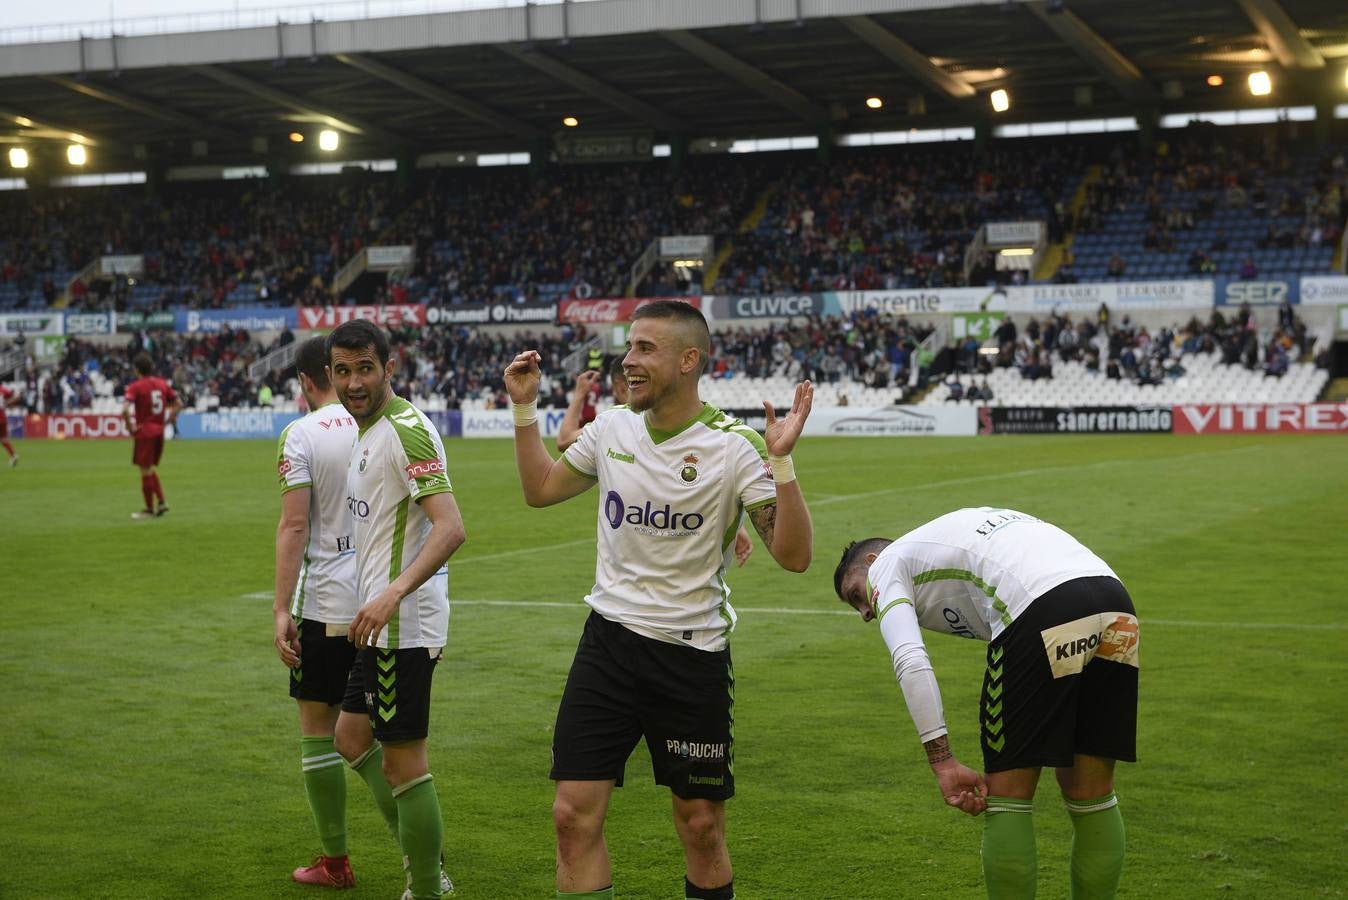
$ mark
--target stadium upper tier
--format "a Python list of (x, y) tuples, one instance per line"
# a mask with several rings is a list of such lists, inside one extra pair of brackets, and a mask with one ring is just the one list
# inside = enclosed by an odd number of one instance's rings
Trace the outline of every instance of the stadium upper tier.
[[(118, 310), (397, 301), (437, 304), (624, 294), (637, 257), (661, 234), (711, 234), (722, 256), (708, 265), (706, 285), (680, 286), (658, 268), (640, 289), (643, 294), (695, 291), (756, 293), (983, 284), (1002, 278), (987, 257), (966, 261), (966, 248), (986, 221), (1041, 219), (1064, 264), (1052, 278), (1227, 276), (1327, 273), (1343, 226), (1346, 173), (1343, 151), (1298, 150), (1269, 131), (1253, 146), (1174, 142), (1146, 160), (1128, 159), (1099, 141), (1001, 142), (982, 157), (968, 144), (840, 150), (826, 163), (812, 153), (755, 154), (595, 166), (553, 166), (535, 170), (450, 170), (412, 175), (369, 173), (144, 186), (6, 192), (0, 195), (0, 310), (41, 309), (67, 294), (71, 308)], [(362, 249), (375, 244), (412, 244), (416, 263), (404, 279), (361, 278), (333, 297), (334, 273)], [(71, 277), (101, 255), (143, 255), (144, 275), (86, 284)]]

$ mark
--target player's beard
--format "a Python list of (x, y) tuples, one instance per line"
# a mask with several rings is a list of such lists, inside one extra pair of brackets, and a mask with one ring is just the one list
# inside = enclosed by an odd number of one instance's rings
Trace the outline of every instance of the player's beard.
[(381, 374), (380, 378), (376, 381), (367, 383), (359, 411), (352, 408), (349, 388), (346, 396), (340, 397), (345, 407), (357, 421), (363, 424), (368, 422), (385, 404), (388, 392), (388, 379)]
[(647, 374), (647, 380), (641, 387), (640, 391), (633, 391), (629, 378), (626, 405), (635, 412), (643, 412), (653, 408), (668, 392), (668, 387), (660, 388), (655, 381)]

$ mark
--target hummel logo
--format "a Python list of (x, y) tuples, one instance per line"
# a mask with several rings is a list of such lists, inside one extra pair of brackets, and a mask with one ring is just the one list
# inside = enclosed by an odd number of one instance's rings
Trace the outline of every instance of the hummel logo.
[(630, 464), (635, 464), (635, 459), (633, 454), (616, 451), (612, 448), (608, 448), (605, 453), (609, 458)]

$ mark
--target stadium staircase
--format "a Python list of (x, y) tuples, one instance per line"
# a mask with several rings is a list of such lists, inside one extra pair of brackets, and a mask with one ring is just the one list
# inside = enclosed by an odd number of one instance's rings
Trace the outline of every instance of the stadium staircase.
[(1051, 279), (1060, 266), (1068, 248), (1072, 247), (1075, 237), (1074, 223), (1080, 211), (1085, 205), (1087, 199), (1089, 186), (1099, 182), (1102, 176), (1102, 167), (1097, 164), (1091, 165), (1079, 184), (1069, 206), (1067, 220), (1063, 225), (1072, 227), (1067, 230), (1062, 241), (1049, 246), (1034, 275), (1036, 280), (1043, 281)]
[[(750, 211), (739, 224), (736, 230), (736, 234), (746, 234), (755, 231), (767, 212), (768, 204), (779, 185), (775, 183), (768, 186), (759, 196)], [(720, 248), (704, 274), (703, 284), (709, 287), (715, 285), (721, 269), (734, 250), (734, 242), (733, 238)]]
[(1327, 383), (1319, 398), (1321, 401), (1330, 402), (1339, 402), (1348, 401), (1348, 377), (1342, 377), (1333, 379)]

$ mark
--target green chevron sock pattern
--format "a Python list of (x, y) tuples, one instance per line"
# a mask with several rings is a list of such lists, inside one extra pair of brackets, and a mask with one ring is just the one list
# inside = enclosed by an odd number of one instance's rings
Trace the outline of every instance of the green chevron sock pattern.
[(399, 841), (397, 805), (390, 786), (382, 770), (383, 764), (383, 752), (382, 745), (376, 741), (366, 753), (349, 765), (368, 786), (378, 808), (395, 841)]
[(1002, 693), (1004, 689), (1002, 681), (1004, 670), (1003, 662), (1004, 648), (990, 648), (988, 652), (988, 660), (983, 715), (984, 743), (987, 748), (1000, 753), (1005, 745)]
[(394, 650), (380, 650), (376, 652), (377, 669), (376, 674), (377, 682), (375, 700), (375, 708), (371, 713), (386, 723), (390, 722), (396, 714), (396, 656)]
[(343, 760), (335, 750), (332, 736), (302, 736), (301, 741), (302, 769), (305, 789), (324, 856), (347, 856), (346, 825), (346, 786)]
[(1033, 823), (1031, 802), (1012, 798), (989, 796), (987, 810), (985, 814), (982, 847), (982, 863), (989, 900), (1027, 900), (1034, 897), (1037, 883), (1037, 852)]
[(1115, 896), (1121, 876), (1126, 840), (1125, 828), (1116, 796), (1113, 792), (1102, 797), (1085, 801), (1066, 801), (1074, 832), (1071, 856), (1071, 900), (1109, 900)]
[(440, 897), (440, 875), (443, 834), (443, 822), (437, 794), (431, 774), (426, 774), (392, 790), (397, 804), (400, 845), (409, 862), (412, 897), (416, 900)]

